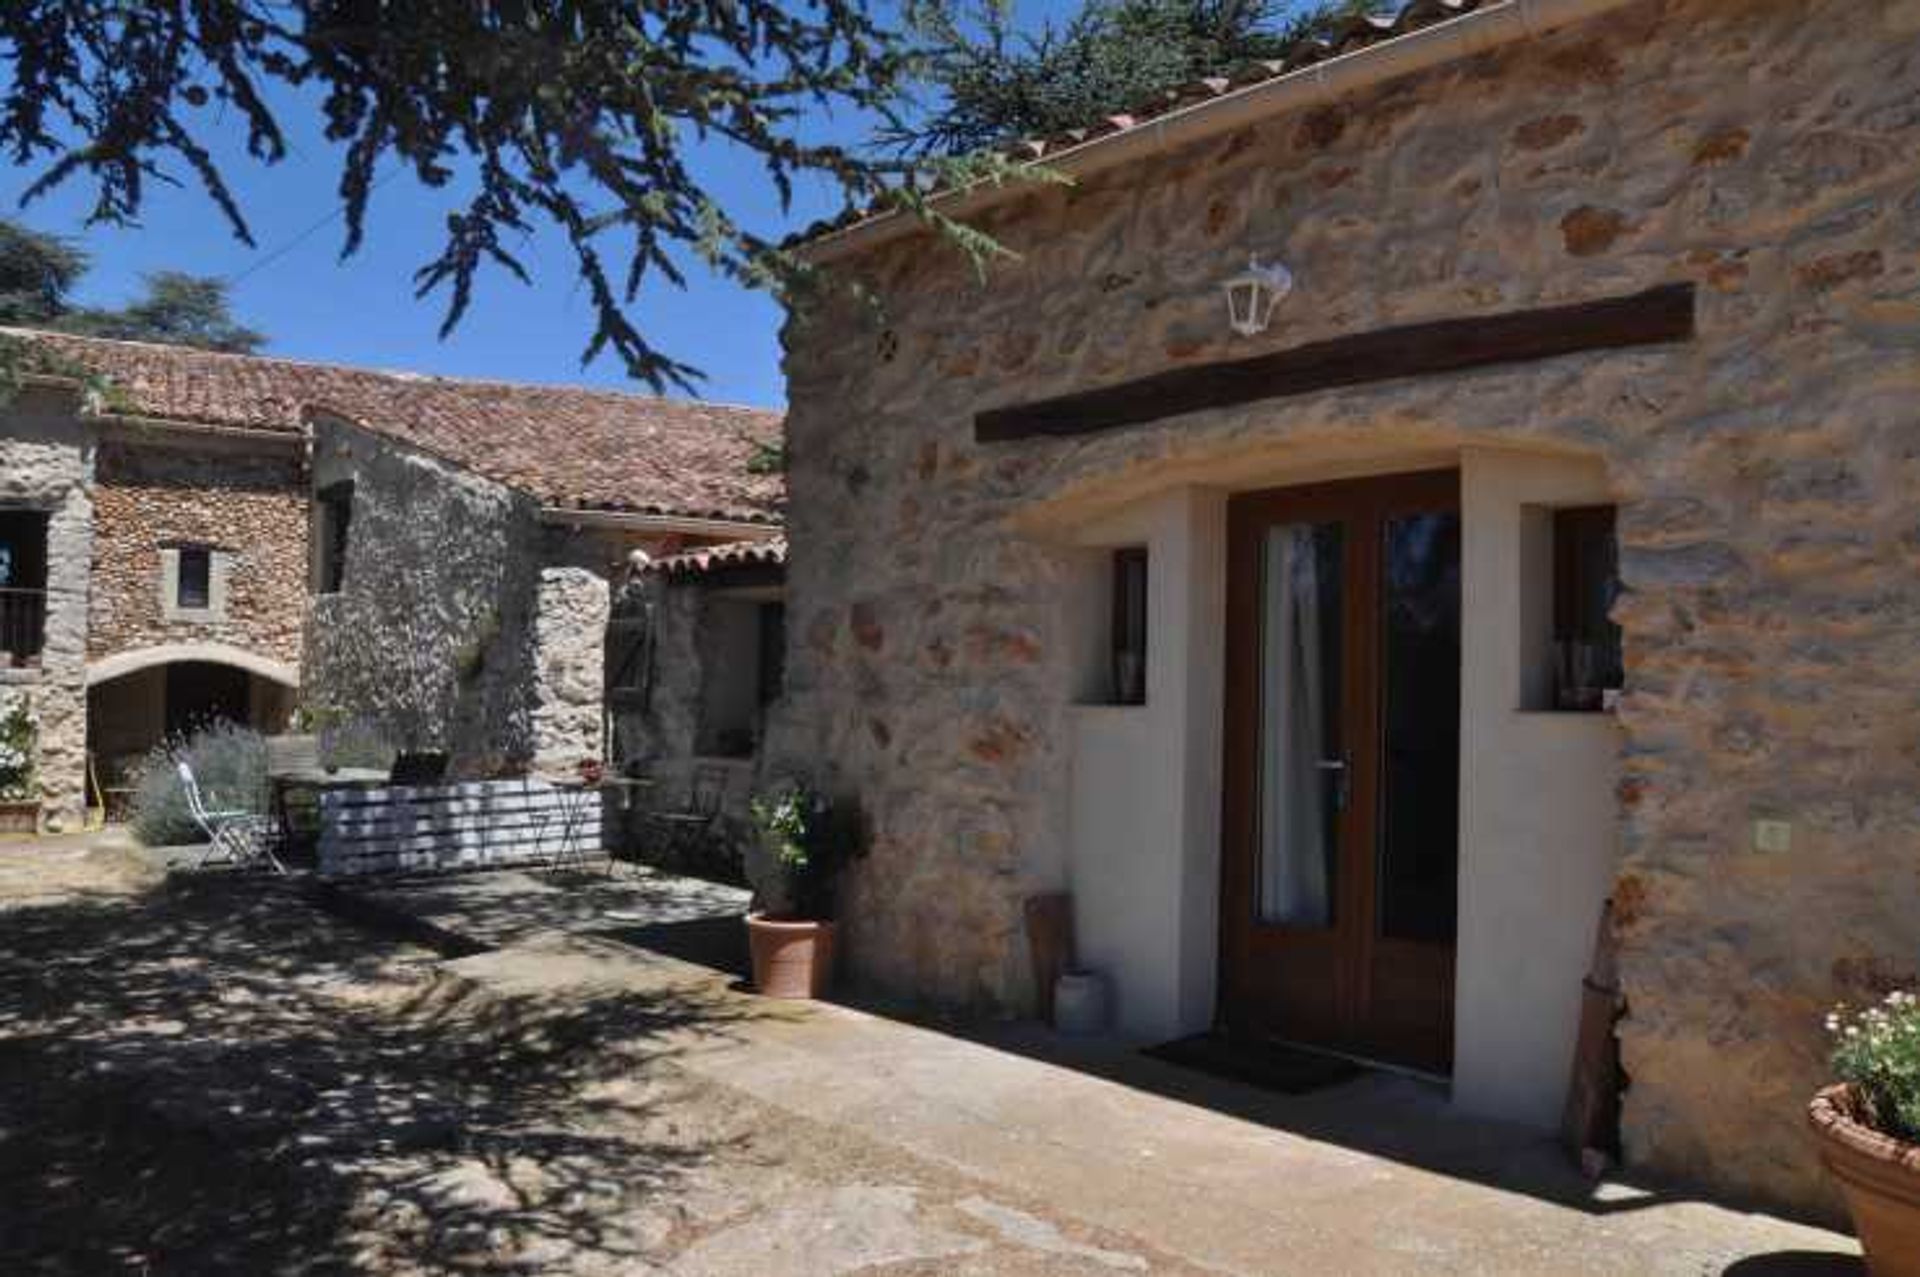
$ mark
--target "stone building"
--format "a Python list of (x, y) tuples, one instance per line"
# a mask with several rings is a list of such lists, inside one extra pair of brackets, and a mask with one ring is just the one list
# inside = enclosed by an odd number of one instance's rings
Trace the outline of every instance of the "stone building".
[(434, 378), (143, 344), (11, 331), (35, 373), (0, 415), (0, 710), (24, 697), (37, 719), (38, 776), (47, 828), (76, 828), (88, 799), (87, 760), (105, 789), (161, 738), (212, 716), (279, 729), (297, 702), (321, 718), (352, 718), (396, 745), (448, 749), (465, 773), (564, 765), (604, 752), (604, 654), (610, 591), (632, 567), (632, 557), (777, 536), (781, 477), (763, 463), (780, 431), (777, 413), (597, 391)]
[[(802, 250), (882, 303), (828, 295), (789, 324), (789, 671), (773, 747), (858, 793), (876, 831), (843, 901), (848, 959), (866, 982), (957, 1004), (1031, 1008), (1021, 901), (1039, 890), (1072, 892), (1082, 960), (1113, 979), (1124, 1028), (1163, 1037), (1224, 1024), (1444, 1076), (1458, 1107), (1548, 1127), (1560, 1113), (1595, 930), (1609, 896), (1625, 994), (1623, 1143), (1627, 1163), (1805, 1212), (1834, 1207), (1804, 1133), (1803, 1104), (1825, 1074), (1824, 1008), (1918, 981), (1920, 537), (1910, 497), (1920, 474), (1920, 7), (1911, 0), (1472, 0), (1407, 6), (1399, 16), (1025, 150), (1074, 181), (956, 194), (947, 205), (1011, 248), (978, 284), (969, 265), (896, 216), (814, 229)], [(1255, 256), (1292, 274), (1267, 324), (1230, 328), (1225, 288)]]
[(271, 729), (285, 723), (298, 681), (306, 573), (305, 449), (297, 438), (215, 429), (183, 417), (150, 417), (117, 398), (89, 399), (74, 379), (30, 378), (0, 415), (0, 703), (25, 702), (35, 718), (43, 825), (51, 830), (79, 828), (85, 806), (123, 781), (127, 768), (163, 737), (213, 715)]
[[(461, 775), (570, 768), (585, 757), (628, 761), (608, 736), (608, 646), (612, 595), (650, 561), (704, 545), (776, 538), (781, 480), (755, 460), (778, 439), (780, 416), (770, 412), (575, 390), (510, 386), (462, 400), (454, 383), (440, 383), (431, 433), (396, 430), (375, 403), (348, 411), (341, 396), (313, 416), (316, 538), (322, 543), (305, 669), (309, 703), (331, 713), (372, 723), (402, 748), (447, 750)], [(615, 677), (626, 641), (615, 631)]]

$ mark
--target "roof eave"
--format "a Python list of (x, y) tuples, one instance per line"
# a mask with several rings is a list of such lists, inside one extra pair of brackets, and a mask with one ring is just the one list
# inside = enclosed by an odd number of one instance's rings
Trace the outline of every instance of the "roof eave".
[(539, 516), (542, 522), (551, 525), (668, 534), (725, 537), (735, 540), (770, 540), (783, 534), (783, 525), (777, 521), (763, 521), (712, 516), (558, 505), (542, 505)]
[[(1324, 103), (1351, 93), (1599, 16), (1637, 0), (1507, 0), (1184, 107), (1176, 108), (1136, 126), (1100, 136), (1042, 156), (1022, 166), (1078, 179), (1254, 124), (1284, 112)], [(926, 223), (906, 212), (890, 212), (822, 233), (793, 250), (804, 262), (822, 266), (926, 230)], [(1025, 183), (980, 184), (935, 197), (932, 205), (947, 218), (964, 219), (1033, 190)]]

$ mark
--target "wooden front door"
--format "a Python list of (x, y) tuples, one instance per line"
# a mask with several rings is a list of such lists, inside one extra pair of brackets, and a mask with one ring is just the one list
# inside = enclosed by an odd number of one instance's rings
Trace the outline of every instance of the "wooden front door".
[(1221, 1007), (1230, 1032), (1300, 1042), (1442, 1073), (1451, 1066), (1457, 874), (1461, 528), (1457, 471), (1436, 471), (1243, 494), (1230, 504)]

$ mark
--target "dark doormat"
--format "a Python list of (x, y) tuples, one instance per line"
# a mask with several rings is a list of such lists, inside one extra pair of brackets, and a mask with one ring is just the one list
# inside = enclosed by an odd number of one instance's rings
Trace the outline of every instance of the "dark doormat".
[(1212, 1033), (1195, 1035), (1142, 1050), (1145, 1056), (1221, 1078), (1296, 1096), (1345, 1082), (1362, 1072), (1359, 1065), (1339, 1058), (1273, 1044), (1238, 1040)]

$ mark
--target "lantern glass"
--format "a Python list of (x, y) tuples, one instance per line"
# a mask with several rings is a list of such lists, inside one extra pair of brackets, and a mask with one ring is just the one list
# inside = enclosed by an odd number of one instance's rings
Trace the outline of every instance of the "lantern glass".
[(1240, 335), (1253, 336), (1265, 331), (1280, 300), (1291, 291), (1293, 281), (1290, 272), (1280, 264), (1264, 266), (1254, 257), (1245, 272), (1227, 281), (1224, 285), (1231, 329)]

